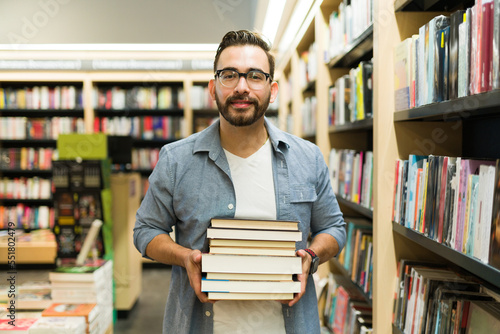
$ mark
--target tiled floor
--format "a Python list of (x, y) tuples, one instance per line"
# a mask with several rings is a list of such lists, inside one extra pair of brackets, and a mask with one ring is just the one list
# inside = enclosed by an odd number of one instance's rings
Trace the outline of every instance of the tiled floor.
[(147, 267), (143, 269), (142, 284), (142, 292), (134, 308), (130, 311), (127, 318), (119, 318), (115, 324), (114, 329), (114, 334), (138, 334), (142, 333), (161, 334), (163, 318), (170, 279), (170, 275), (171, 271), (170, 267), (161, 267), (149, 268)]

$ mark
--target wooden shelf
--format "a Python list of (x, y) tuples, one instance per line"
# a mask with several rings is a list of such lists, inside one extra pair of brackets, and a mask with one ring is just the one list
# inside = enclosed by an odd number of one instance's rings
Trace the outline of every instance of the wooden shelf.
[(345, 206), (370, 219), (373, 219), (373, 210), (370, 209), (362, 206), (358, 204), (345, 199), (339, 196), (337, 196), (337, 200), (339, 204)]
[(53, 204), (53, 200), (52, 198), (48, 199), (10, 199), (2, 198), (4, 199), (0, 199), (0, 204), (6, 206), (15, 206), (20, 203), (28, 205), (45, 206), (52, 206)]
[(3, 169), (1, 170), (0, 171), (0, 175), (5, 177), (22, 176), (31, 176), (48, 177), (52, 177), (52, 170), (42, 170), (34, 169), (30, 170), (22, 169), (15, 169), (7, 170)]
[(126, 108), (124, 109), (95, 109), (95, 113), (97, 117), (105, 117), (124, 116), (128, 117), (141, 116), (184, 116), (184, 110), (175, 108), (163, 109), (140, 109)]
[(52, 139), (22, 139), (14, 140), (6, 139), (2, 139), (1, 142), (1, 147), (50, 147), (55, 148), (56, 146), (56, 140)]
[(31, 117), (35, 118), (42, 117), (83, 117), (84, 115), (83, 109), (0, 109), (0, 115), (3, 117)]
[(303, 94), (314, 94), (316, 89), (316, 80), (311, 80), (313, 81), (308, 82), (306, 86), (302, 89)]
[(353, 67), (357, 65), (361, 60), (366, 59), (371, 57), (373, 50), (373, 25), (371, 25), (362, 33), (349, 45), (345, 47), (345, 52), (334, 57), (330, 60), (328, 66), (331, 68), (340, 68)]
[(393, 334), (404, 334), (402, 330), (398, 327), (394, 325), (392, 325), (393, 329)]
[(419, 244), (423, 247), (437, 255), (458, 266), (478, 277), (482, 280), (488, 283), (495, 288), (500, 289), (500, 270), (497, 269), (471, 257), (457, 251), (443, 244), (437, 242), (417, 232), (403, 226), (397, 223), (393, 222), (393, 231), (398, 234), (406, 238)]
[(178, 139), (173, 138), (169, 139), (149, 139), (151, 140), (145, 139), (140, 139), (134, 138), (133, 141), (133, 147), (156, 147), (161, 148), (163, 145), (177, 141)]
[(471, 7), (475, 4), (473, 0), (396, 0), (394, 3), (394, 8), (396, 12), (403, 11), (452, 11), (458, 8), (466, 8)]
[(329, 131), (331, 133), (337, 133), (353, 131), (372, 131), (373, 129), (373, 118), (366, 118), (366, 119), (345, 124), (340, 125), (336, 125), (330, 126)]
[(394, 112), (394, 122), (409, 121), (450, 121), (458, 119), (473, 119), (483, 117), (500, 116), (500, 90), (497, 90), (456, 99), (426, 105), (410, 109)]

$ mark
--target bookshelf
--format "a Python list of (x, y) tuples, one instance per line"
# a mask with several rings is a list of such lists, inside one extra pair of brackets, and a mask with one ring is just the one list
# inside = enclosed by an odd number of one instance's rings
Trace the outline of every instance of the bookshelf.
[[(329, 14), (338, 9), (342, 0), (314, 1), (296, 39), (284, 53), (277, 67), (279, 75), (281, 93), (286, 86), (285, 99), (280, 106), (281, 121), (288, 115), (293, 115), (292, 133), (314, 141), (321, 149), (327, 162), (331, 147), (364, 151), (373, 150), (374, 157), (373, 176), (373, 211), (337, 196), (345, 216), (361, 216), (373, 221), (374, 252), (373, 313), (375, 333), (401, 333), (400, 329), (392, 327), (392, 305), (398, 260), (402, 258), (425, 260), (440, 258), (442, 262), (458, 269), (467, 271), (493, 290), (498, 290), (498, 270), (488, 265), (439, 244), (419, 233), (391, 222), (392, 196), (394, 181), (394, 161), (414, 153), (496, 159), (500, 157), (499, 137), (500, 119), (499, 108), (500, 94), (498, 90), (395, 112), (394, 99), (394, 67), (393, 50), (398, 43), (418, 32), (418, 28), (440, 14), (448, 15), (457, 9), (471, 7), (475, 2), (468, 0), (458, 1), (436, 0), (427, 1), (401, 0), (387, 0), (373, 1), (373, 23), (346, 45), (344, 51), (329, 59), (318, 56), (318, 73), (313, 86), (306, 90), (296, 82), (300, 82), (298, 61), (300, 53), (315, 41), (317, 53), (322, 54), (328, 51), (325, 35), (328, 31)], [(340, 125), (330, 125), (326, 122), (329, 99), (326, 93), (336, 79), (348, 73), (350, 67), (373, 56), (373, 118)], [(317, 127), (313, 136), (302, 133), (302, 118), (301, 109), (306, 93), (315, 95), (317, 99)], [(335, 259), (330, 264), (330, 270), (342, 276)]]
[[(331, 102), (329, 94), (329, 87), (335, 84), (337, 79), (349, 73), (350, 69), (358, 66), (361, 61), (371, 60), (373, 53), (374, 24), (368, 24), (359, 29), (359, 35), (354, 37), (343, 46), (340, 52), (332, 54), (330, 49), (330, 22), (332, 13), (338, 11), (342, 1), (338, 0), (327, 0), (314, 2), (296, 38), (277, 63), (277, 79), (280, 85), (280, 127), (284, 130), (311, 141), (318, 145), (328, 163), (331, 149), (350, 149), (364, 152), (373, 150), (373, 130), (374, 120), (370, 117), (360, 120), (339, 125), (330, 124), (329, 111)], [(333, 273), (338, 284), (344, 286), (354, 300), (363, 300), (372, 306), (372, 300), (357, 284), (352, 281), (350, 275), (336, 258), (323, 265)], [(345, 217), (364, 217), (371, 221), (373, 217), (373, 210), (337, 195), (338, 200)], [(301, 57), (306, 51), (308, 55), (308, 62), (312, 62), (312, 76), (310, 76), (309, 67), (302, 63)], [(304, 108), (310, 97), (315, 97), (315, 110)], [(305, 126), (306, 122), (313, 123), (314, 127)]]
[(374, 43), (375, 112), (374, 127), (375, 175), (374, 188), (379, 200), (374, 210), (374, 232), (376, 271), (374, 286), (374, 311), (375, 327), (377, 332), (401, 333), (401, 329), (391, 326), (392, 305), (386, 303), (394, 289), (387, 284), (387, 277), (392, 277), (397, 272), (397, 261), (402, 258), (406, 258), (426, 261), (436, 259), (460, 271), (464, 271), (474, 276), (482, 285), (495, 291), (499, 290), (499, 271), (492, 267), (473, 258), (456, 251), (421, 234), (391, 221), (391, 191), (386, 185), (394, 180), (393, 162), (398, 158), (407, 159), (409, 154), (438, 155), (478, 158), (500, 158), (500, 151), (495, 142), (498, 138), (498, 108), (498, 91), (494, 91), (421, 106), (411, 109), (395, 112), (394, 101), (394, 66), (393, 51), (396, 45), (413, 34), (417, 34), (420, 27), (439, 14), (449, 15), (456, 10), (472, 6), (474, 1), (433, 1), (423, 2), (408, 0), (384, 0), (378, 2), (378, 15), (387, 15), (385, 22), (375, 21), (375, 36), (383, 36)]
[[(174, 135), (131, 138), (131, 145), (134, 150), (145, 150), (150, 157), (152, 149), (158, 151), (162, 146), (186, 136), (194, 132), (194, 121), (201, 115), (194, 111), (195, 101), (189, 100), (196, 97), (193, 92), (196, 86), (205, 86), (213, 76), (211, 68), (214, 56), (212, 52), (122, 51), (67, 51), (5, 50), (0, 52), (2, 63), (0, 67), (0, 89), (9, 93), (13, 97), (20, 92), (23, 97), (34, 87), (47, 87), (51, 90), (55, 87), (74, 87), (78, 97), (74, 106), (55, 106), (51, 105), (38, 108), (24, 103), (17, 105), (5, 105), (6, 98), (0, 106), (0, 119), (22, 119), (51, 120), (55, 118), (79, 118), (78, 129), (72, 127), (71, 131), (90, 134), (102, 130), (96, 126), (96, 120), (104, 118), (119, 119), (123, 122), (134, 118), (141, 119), (148, 116), (154, 117), (183, 119)], [(165, 87), (169, 87), (177, 93), (169, 106), (158, 105), (149, 107), (130, 104), (125, 93), (135, 87), (144, 90), (150, 89), (158, 92)], [(0, 149), (3, 150), (27, 148), (56, 150), (56, 136), (31, 138), (26, 136), (6, 137), (7, 132), (2, 127)], [(52, 179), (52, 169), (3, 168), (0, 164), (0, 177), (9, 179), (20, 178), (41, 178)], [(19, 203), (29, 206), (53, 206), (53, 199), (14, 199), (0, 198), (0, 205), (15, 206)], [(118, 97), (125, 95), (125, 101), (118, 101), (118, 106), (98, 104), (98, 90), (118, 90)], [(139, 166), (136, 171), (142, 176), (141, 184), (146, 187), (145, 183), (152, 170), (152, 166), (145, 167)], [(24, 263), (38, 263), (35, 254), (23, 259)], [(209, 108), (212, 115), (216, 116), (215, 109)], [(50, 256), (49, 262), (54, 263), (54, 257)], [(26, 66), (17, 66), (24, 62)]]

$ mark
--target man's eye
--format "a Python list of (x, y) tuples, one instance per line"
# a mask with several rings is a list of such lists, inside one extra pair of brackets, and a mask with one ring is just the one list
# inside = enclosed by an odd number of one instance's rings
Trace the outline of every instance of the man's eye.
[(261, 75), (263, 74), (256, 72), (258, 73), (250, 73), (249, 76), (251, 80), (258, 81), (264, 80), (264, 75)]

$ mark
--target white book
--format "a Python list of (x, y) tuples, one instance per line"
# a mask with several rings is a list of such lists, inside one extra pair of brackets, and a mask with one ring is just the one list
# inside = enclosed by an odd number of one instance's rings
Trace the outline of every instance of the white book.
[(299, 293), (301, 289), (301, 281), (240, 281), (216, 280), (202, 279), (201, 286), (201, 290), (204, 292), (227, 292), (250, 293)]
[(231, 255), (206, 254), (202, 254), (202, 272), (215, 272), (238, 273), (272, 274), (302, 274), (302, 262), (300, 257), (288, 257), (266, 256)]
[(298, 241), (302, 240), (302, 231), (278, 231), (268, 230), (264, 231), (260, 230), (227, 229), (223, 228), (207, 228), (207, 238), (210, 239), (218, 238), (223, 239), (231, 239), (254, 240), (265, 240), (288, 241)]

